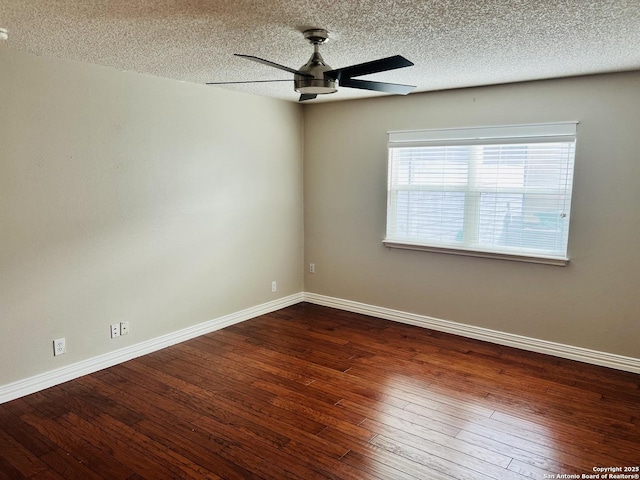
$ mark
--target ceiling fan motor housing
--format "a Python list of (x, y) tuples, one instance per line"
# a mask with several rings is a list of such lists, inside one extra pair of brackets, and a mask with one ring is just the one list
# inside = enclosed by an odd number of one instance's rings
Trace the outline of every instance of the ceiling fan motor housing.
[(316, 46), (316, 50), (308, 62), (298, 70), (308, 74), (313, 75), (313, 78), (296, 74), (294, 77), (294, 87), (297, 92), (305, 94), (325, 94), (337, 92), (336, 80), (331, 78), (326, 78), (323, 73), (333, 69), (325, 63)]
[(325, 78), (324, 72), (332, 70), (330, 66), (326, 64), (319, 52), (319, 45), (328, 42), (328, 32), (324, 29), (310, 29), (303, 32), (304, 37), (314, 46), (314, 52), (308, 62), (298, 70), (299, 71), (313, 76), (313, 78), (296, 74), (294, 77), (294, 87), (297, 92), (304, 94), (326, 94), (337, 92), (336, 80), (331, 78)]

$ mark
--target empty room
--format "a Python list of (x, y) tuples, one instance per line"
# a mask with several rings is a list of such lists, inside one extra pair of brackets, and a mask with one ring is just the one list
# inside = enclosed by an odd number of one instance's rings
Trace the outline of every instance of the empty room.
[(0, 0), (0, 479), (402, 479), (411, 480), (640, 479), (640, 99), (640, 3), (636, 0), (497, 1), (417, 0), (332, 2), (176, 1)]

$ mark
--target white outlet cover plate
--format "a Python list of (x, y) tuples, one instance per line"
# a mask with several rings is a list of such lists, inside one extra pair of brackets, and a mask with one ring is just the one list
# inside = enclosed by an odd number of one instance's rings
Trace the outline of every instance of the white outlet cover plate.
[(54, 356), (62, 355), (62, 354), (66, 353), (66, 342), (65, 338), (61, 338), (53, 341), (54, 352)]
[(111, 338), (115, 338), (120, 336), (121, 331), (120, 330), (120, 325), (119, 323), (117, 324), (111, 324), (110, 326)]

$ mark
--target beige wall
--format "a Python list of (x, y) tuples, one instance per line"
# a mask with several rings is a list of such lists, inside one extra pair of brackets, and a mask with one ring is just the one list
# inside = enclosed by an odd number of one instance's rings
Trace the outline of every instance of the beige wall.
[[(315, 262), (316, 274), (305, 273), (305, 291), (571, 345), (640, 358), (640, 247), (640, 73), (627, 73), (384, 98), (312, 105), (305, 108), (305, 263)], [(381, 242), (385, 233), (387, 131), (394, 130), (579, 120), (569, 253), (572, 260), (567, 268), (424, 252), (385, 249)]]
[[(295, 104), (73, 62), (42, 58), (0, 47), (0, 342), (0, 385), (80, 361), (247, 308), (302, 291), (303, 218), (302, 203), (302, 108)], [(109, 323), (128, 319), (132, 334), (113, 340), (109, 338)], [(53, 358), (52, 339), (66, 337), (68, 354)], [(278, 281), (278, 292), (271, 293), (271, 280)]]
[[(67, 61), (48, 59), (0, 48), (0, 381), (2, 385), (97, 356), (291, 294), (306, 291), (572, 345), (640, 358), (640, 256), (636, 247), (640, 232), (640, 134), (640, 72), (324, 104), (300, 105)], [(383, 248), (386, 189), (386, 134), (388, 130), (558, 121), (579, 119), (574, 200), (570, 242), (571, 264), (566, 268)], [(108, 324), (129, 319), (131, 335), (110, 340)], [(66, 336), (68, 354), (53, 358), (51, 341)], [(303, 276), (307, 263), (316, 263), (316, 274)], [(278, 280), (278, 293), (270, 293), (271, 280)]]

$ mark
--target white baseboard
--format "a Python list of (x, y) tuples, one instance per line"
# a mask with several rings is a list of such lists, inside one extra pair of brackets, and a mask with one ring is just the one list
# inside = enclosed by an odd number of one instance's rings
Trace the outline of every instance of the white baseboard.
[(489, 342), (554, 356), (635, 373), (640, 373), (640, 359), (542, 340), (454, 322), (352, 301), (306, 292), (303, 297), (306, 302), (385, 319)]
[(305, 295), (301, 292), (296, 294), (272, 301), (171, 333), (121, 349), (78, 362), (74, 364), (50, 371), (8, 384), (0, 387), (0, 404), (65, 382), (167, 347), (274, 311), (302, 302)]
[(167, 347), (304, 301), (315, 304), (376, 317), (503, 345), (635, 373), (640, 373), (640, 359), (532, 338), (391, 309), (312, 293), (301, 292), (237, 312), (121, 349), (5, 385), (0, 386), (0, 404), (65, 382)]

